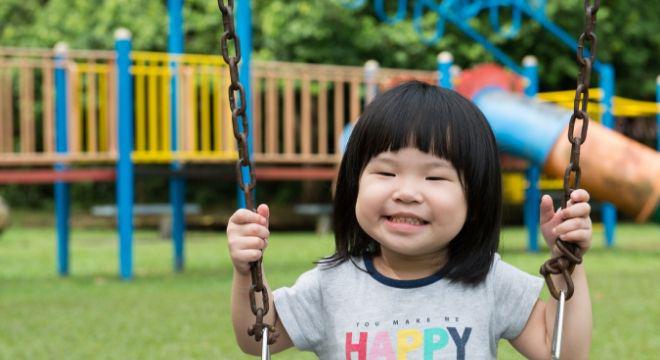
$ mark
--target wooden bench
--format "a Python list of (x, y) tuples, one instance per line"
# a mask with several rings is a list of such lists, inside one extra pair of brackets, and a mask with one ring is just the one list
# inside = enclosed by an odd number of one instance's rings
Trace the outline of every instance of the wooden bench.
[(308, 216), (316, 216), (316, 233), (319, 235), (324, 235), (330, 232), (332, 228), (331, 220), (331, 216), (333, 211), (333, 205), (328, 203), (309, 203), (305, 204), (298, 204), (294, 206), (294, 212), (299, 215)]
[[(172, 208), (170, 203), (155, 203), (153, 204), (134, 204), (133, 209), (133, 217), (159, 217), (159, 232), (162, 238), (171, 238), (171, 222)], [(116, 218), (117, 214), (117, 210), (116, 205), (108, 204), (103, 205), (96, 205), (91, 208), (91, 215), (99, 217)], [(197, 204), (184, 204), (184, 215), (199, 215), (201, 212), (201, 207)]]

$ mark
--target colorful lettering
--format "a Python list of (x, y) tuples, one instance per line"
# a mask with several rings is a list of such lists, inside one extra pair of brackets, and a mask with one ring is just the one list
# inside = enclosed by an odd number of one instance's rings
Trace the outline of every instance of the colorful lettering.
[[(453, 347), (448, 349), (450, 337), (455, 345), (457, 360), (465, 360), (467, 344), (471, 335), (472, 327), (464, 327), (461, 334), (456, 327), (433, 327), (435, 328), (417, 329), (410, 328), (390, 331), (354, 332), (346, 332), (345, 339), (345, 352), (346, 360), (405, 360), (409, 357), (422, 358), (423, 353), (423, 360), (432, 360), (442, 353), (443, 357), (450, 354), (441, 351), (453, 351)], [(368, 327), (366, 321), (363, 326)], [(354, 338), (359, 336), (359, 339)]]
[(449, 340), (449, 336), (446, 330), (442, 328), (429, 328), (424, 330), (424, 360), (433, 360), (433, 356), (435, 351), (443, 348), (447, 346)]
[(398, 332), (397, 337), (397, 360), (403, 360), (407, 359), (407, 353), (411, 352), (418, 348), (422, 345), (422, 335), (420, 330), (416, 329), (403, 329)]
[(369, 351), (369, 359), (379, 359), (383, 358), (386, 360), (395, 360), (395, 357), (390, 337), (388, 331), (381, 331), (376, 334)]
[(353, 333), (348, 331), (346, 334), (345, 346), (346, 352), (346, 359), (349, 360), (351, 359), (351, 353), (356, 352), (358, 353), (358, 360), (366, 360), (367, 348), (367, 342), (368, 332), (360, 332), (359, 339), (358, 343), (353, 343), (352, 337)]
[(457, 329), (453, 327), (449, 327), (447, 328), (453, 340), (456, 345), (457, 351), (457, 360), (465, 360), (465, 346), (470, 336), (472, 328), (470, 327), (466, 327), (463, 332), (463, 335), (459, 335)]

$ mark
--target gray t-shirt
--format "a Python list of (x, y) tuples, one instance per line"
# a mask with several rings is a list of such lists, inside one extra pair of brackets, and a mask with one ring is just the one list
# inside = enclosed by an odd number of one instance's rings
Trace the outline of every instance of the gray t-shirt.
[(442, 277), (442, 272), (423, 279), (405, 281), (388, 278), (377, 272), (369, 258), (356, 258), (331, 268), (319, 266), (301, 275), (293, 286), (277, 289), (274, 293), (275, 307), (284, 326), (295, 346), (301, 350), (313, 351), (320, 359), (357, 359), (362, 360), (383, 359), (494, 359), (497, 354), (497, 343), (500, 338), (513, 339), (519, 335), (526, 323), (543, 285), (542, 278), (532, 276), (502, 261), (499, 255), (495, 255), (494, 261), (485, 281), (474, 287), (450, 282)]

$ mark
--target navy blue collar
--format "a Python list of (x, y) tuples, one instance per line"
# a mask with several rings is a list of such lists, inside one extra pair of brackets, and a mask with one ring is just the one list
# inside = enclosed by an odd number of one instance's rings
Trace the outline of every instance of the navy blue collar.
[(443, 278), (446, 274), (445, 266), (437, 272), (429, 276), (423, 278), (411, 280), (402, 280), (389, 278), (378, 272), (373, 265), (373, 261), (370, 255), (364, 255), (363, 258), (366, 270), (375, 280), (387, 286), (406, 289), (422, 287), (433, 283)]

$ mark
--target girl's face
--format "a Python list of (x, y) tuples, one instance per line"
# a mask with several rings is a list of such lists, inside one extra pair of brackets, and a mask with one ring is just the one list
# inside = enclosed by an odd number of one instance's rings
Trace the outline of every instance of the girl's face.
[(407, 257), (421, 256), (439, 252), (444, 253), (447, 245), (461, 230), (466, 220), (467, 212), (466, 198), (457, 171), (449, 161), (408, 146), (396, 152), (384, 152), (371, 159), (360, 176), (358, 197), (356, 203), (356, 217), (362, 229), (381, 245), (381, 250)]

